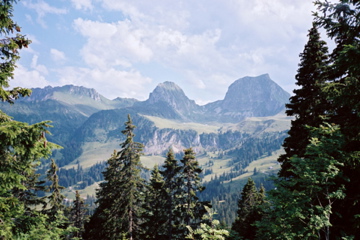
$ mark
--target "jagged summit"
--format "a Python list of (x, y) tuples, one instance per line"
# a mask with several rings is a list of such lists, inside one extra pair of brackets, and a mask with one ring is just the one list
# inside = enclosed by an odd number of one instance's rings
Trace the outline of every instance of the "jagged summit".
[(149, 107), (152, 106), (156, 106), (160, 109), (167, 110), (170, 108), (174, 111), (177, 116), (176, 118), (187, 119), (195, 112), (199, 112), (201, 107), (196, 104), (194, 100), (190, 100), (185, 94), (184, 92), (179, 86), (172, 82), (167, 81), (159, 84), (150, 94), (149, 99), (141, 104)]
[(182, 89), (177, 85), (173, 82), (167, 81), (164, 82), (159, 84), (158, 85), (157, 87), (169, 90), (176, 91), (181, 91), (182, 93)]
[(150, 93), (149, 98), (147, 101), (148, 103), (153, 104), (160, 101), (164, 101), (169, 103), (170, 105), (174, 106), (176, 105), (176, 101), (181, 100), (189, 101), (187, 100), (189, 100), (183, 91), (179, 86), (172, 82), (166, 81), (166, 82), (158, 84), (158, 86)]

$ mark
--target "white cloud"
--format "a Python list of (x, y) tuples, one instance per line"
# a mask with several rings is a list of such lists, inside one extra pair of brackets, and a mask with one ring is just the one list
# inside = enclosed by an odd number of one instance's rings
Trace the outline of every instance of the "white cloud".
[(125, 21), (114, 23), (108, 23), (86, 20), (79, 18), (74, 21), (75, 29), (87, 38), (87, 42), (81, 51), (84, 61), (90, 65), (104, 69), (110, 66), (117, 66), (130, 67), (132, 63), (149, 61), (152, 57), (153, 53), (144, 39), (148, 37), (146, 31), (147, 30), (136, 28), (131, 25), (130, 21)]
[(65, 53), (56, 49), (53, 48), (51, 49), (50, 50), (51, 57), (55, 62), (60, 63), (64, 62), (65, 59), (66, 61)]
[(37, 16), (37, 21), (42, 27), (46, 28), (47, 26), (44, 20), (42, 19), (48, 14), (66, 14), (67, 12), (67, 10), (62, 8), (53, 7), (43, 0), (39, 0), (34, 3), (32, 2), (34, 1), (25, 2), (27, 1), (23, 2), (23, 4), (24, 6), (30, 9), (32, 9), (37, 12), (38, 18)]
[(143, 65), (151, 62), (155, 62), (182, 75), (183, 85), (188, 88), (190, 97), (202, 94), (219, 98), (224, 94), (228, 86), (235, 80), (246, 75), (257, 75), (269, 73), (272, 78), (280, 84), (289, 86), (288, 92), (294, 85), (294, 81), (298, 60), (298, 56), (306, 40), (306, 31), (311, 25), (311, 18), (312, 3), (299, 0), (292, 1), (282, 0), (276, 0), (270, 3), (260, 0), (249, 1), (241, 0), (229, 0), (221, 1), (215, 0), (183, 1), (164, 1), (160, 0), (144, 1), (101, 0), (103, 6), (107, 11), (119, 13), (126, 18), (118, 22), (102, 22), (79, 19), (75, 20), (74, 24), (76, 28), (88, 41), (81, 51), (84, 60), (91, 66), (95, 66), (104, 70), (110, 67), (118, 66), (123, 68), (136, 67), (139, 63)]
[(44, 65), (39, 64), (37, 63), (38, 59), (38, 55), (34, 54), (31, 62), (31, 68), (35, 71), (39, 72), (39, 74), (47, 75), (48, 73), (47, 67)]
[(27, 88), (42, 87), (40, 88), (50, 85), (49, 83), (42, 72), (36, 69), (32, 69), (32, 70), (28, 69), (20, 64), (17, 64), (17, 67), (14, 72), (14, 78), (10, 83), (12, 87), (19, 86)]
[[(189, 97), (203, 103), (223, 98), (229, 85), (238, 78), (245, 76), (255, 76), (269, 72), (271, 78), (284, 87), (290, 92), (295, 85), (294, 78), (299, 60), (298, 56), (307, 40), (307, 31), (311, 26), (312, 17), (311, 12), (314, 8), (311, 1), (295, 0), (275, 0), (271, 2), (260, 0), (223, 0), (172, 1), (154, 0), (149, 1), (137, 0), (82, 0), (60, 1), (30, 0), (23, 3), (25, 7), (35, 10), (38, 17), (37, 21), (48, 24), (49, 36), (56, 36), (56, 39), (38, 35), (38, 29), (34, 32), (42, 44), (30, 46), (31, 57), (26, 58), (29, 64), (28, 68), (52, 79), (59, 79), (61, 84), (70, 83), (94, 88), (112, 96), (129, 96), (144, 99), (159, 81), (174, 81), (181, 86)], [(60, 61), (62, 66), (47, 66), (55, 62), (43, 60), (45, 66), (38, 65), (37, 56), (48, 56), (48, 52), (54, 61)], [(116, 94), (112, 93), (113, 86), (123, 85), (116, 90)], [(80, 70), (66, 64), (74, 63)], [(61, 34), (52, 32), (66, 29)], [(28, 21), (36, 17), (28, 15)], [(37, 25), (29, 23), (34, 29)], [(75, 8), (86, 12), (74, 11)], [(71, 25), (76, 31), (69, 30)], [(53, 14), (51, 20), (47, 14)], [(68, 49), (65, 44), (72, 44)], [(70, 13), (65, 17), (60, 15)]]
[(75, 8), (79, 10), (91, 10), (93, 9), (92, 0), (71, 0), (72, 3)]

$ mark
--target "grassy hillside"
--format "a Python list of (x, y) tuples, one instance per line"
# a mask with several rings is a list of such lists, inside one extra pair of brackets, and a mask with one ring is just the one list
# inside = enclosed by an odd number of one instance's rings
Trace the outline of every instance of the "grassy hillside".
[[(229, 124), (225, 126), (210, 125), (197, 123), (181, 123), (176, 121), (164, 119), (157, 117), (143, 116), (158, 128), (162, 129), (193, 130), (199, 133), (218, 133), (220, 128), (223, 131), (235, 131), (246, 132), (257, 138), (263, 138), (265, 134), (270, 132), (275, 133), (288, 129), (290, 125), (290, 119), (282, 115), (263, 118), (249, 118), (238, 124)], [(221, 185), (225, 186), (235, 192), (241, 191), (242, 187), (246, 182), (248, 177), (265, 179), (270, 174), (274, 174), (279, 170), (280, 166), (277, 162), (277, 158), (282, 152), (282, 150), (272, 151), (270, 156), (263, 157), (251, 162), (244, 170), (246, 171), (242, 175), (234, 177), (228, 181), (223, 181)], [(85, 170), (95, 164), (109, 159), (114, 150), (120, 150), (120, 140), (114, 137), (102, 142), (85, 142), (82, 146), (83, 153), (79, 157), (69, 164), (63, 167), (66, 169), (77, 168), (77, 161)], [(196, 156), (198, 161), (204, 172), (211, 169), (211, 173), (204, 176), (204, 181), (208, 181), (231, 171), (233, 167), (232, 163), (237, 156), (229, 155), (227, 150), (218, 150), (214, 151), (203, 151)], [(155, 164), (162, 165), (165, 159), (164, 156), (149, 154), (141, 157), (142, 164), (149, 169), (153, 168)], [(95, 194), (95, 190), (99, 185), (96, 183), (86, 187), (86, 188), (79, 191), (83, 196)], [(74, 193), (73, 189), (68, 188), (65, 194), (70, 198)], [(257, 171), (257, 175), (253, 175), (255, 167)]]
[(99, 162), (108, 160), (113, 152), (120, 149), (119, 142), (117, 141), (112, 141), (104, 143), (98, 142), (87, 142), (82, 146), (83, 152), (81, 156), (69, 164), (63, 167), (66, 169), (77, 167), (77, 162), (79, 162), (82, 167), (86, 169), (87, 168)]
[[(280, 166), (277, 160), (278, 156), (283, 153), (283, 149), (276, 151), (270, 156), (262, 158), (252, 162), (246, 169), (248, 172), (241, 175), (229, 181), (224, 182), (223, 185), (230, 188), (233, 192), (240, 191), (246, 183), (249, 176), (255, 180), (258, 178), (263, 178), (277, 173), (280, 168)], [(228, 166), (229, 161), (231, 161), (231, 157), (219, 158), (219, 153), (215, 153), (211, 152), (213, 153), (204, 154), (196, 157), (203, 169), (207, 168), (205, 166), (208, 161), (213, 160), (215, 164), (211, 167), (213, 171), (213, 174), (207, 175), (204, 177), (203, 181), (209, 181), (217, 175), (219, 176), (225, 172), (230, 171), (231, 166)], [(165, 158), (160, 156), (142, 156), (141, 159), (143, 165), (151, 170), (155, 164), (163, 165)], [(98, 188), (98, 183), (95, 183), (79, 191), (84, 198), (87, 195), (94, 195), (96, 190), (94, 189)], [(69, 188), (64, 191), (65, 195), (69, 198), (73, 198), (75, 192), (73, 188)], [(79, 162), (85, 165), (84, 166), (96, 163), (95, 159), (90, 159), (87, 161)], [(75, 163), (67, 166), (68, 168), (72, 167), (76, 167)], [(258, 173), (257, 175), (254, 175), (254, 168), (256, 168)], [(109, 154), (108, 158), (111, 156)]]
[(162, 129), (166, 128), (184, 130), (195, 130), (198, 134), (205, 133), (217, 133), (221, 125), (220, 124), (214, 125), (204, 124), (192, 122), (182, 122), (174, 120), (171, 120), (153, 116), (143, 115), (143, 116), (154, 123), (156, 127)]
[(291, 121), (292, 118), (287, 116), (284, 114), (278, 114), (278, 115), (267, 117), (255, 117), (247, 118), (237, 124), (233, 124), (228, 126), (221, 127), (221, 131), (226, 131), (230, 130), (235, 131), (239, 131), (245, 133), (252, 134), (256, 135), (265, 132), (277, 132), (286, 130), (290, 129)]

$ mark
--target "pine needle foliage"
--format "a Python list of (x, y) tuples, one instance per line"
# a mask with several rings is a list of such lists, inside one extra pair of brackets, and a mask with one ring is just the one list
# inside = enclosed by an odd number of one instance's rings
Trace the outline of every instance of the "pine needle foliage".
[(141, 178), (140, 174), (143, 167), (140, 161), (140, 156), (142, 155), (143, 145), (133, 141), (135, 125), (133, 125), (130, 115), (128, 115), (128, 120), (125, 124), (125, 128), (122, 132), (126, 138), (124, 142), (120, 144), (122, 150), (114, 152), (112, 156), (108, 161), (108, 166), (103, 174), (105, 181), (100, 184), (100, 188), (97, 193), (97, 202), (98, 206), (87, 227), (86, 239), (121, 239), (125, 236), (129, 239), (140, 239), (140, 229), (142, 209), (144, 199), (145, 187), (145, 181)]

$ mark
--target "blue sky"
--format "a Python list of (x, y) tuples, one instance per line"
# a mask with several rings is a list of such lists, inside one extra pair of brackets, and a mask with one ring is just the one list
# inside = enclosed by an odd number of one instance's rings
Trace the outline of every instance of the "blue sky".
[(298, 68), (299, 55), (307, 41), (307, 33), (312, 21), (312, 11), (316, 10), (311, 0), (195, 0), (68, 0), (22, 0), (15, 6), (14, 19), (22, 28), (22, 33), (32, 40), (32, 44), (28, 48), (21, 51), (21, 59), (18, 64), (12, 86), (34, 87), (59, 86), (70, 84), (94, 88), (101, 94), (108, 98), (125, 97), (145, 100), (157, 84), (166, 81), (173, 81), (182, 88), (187, 96), (200, 104), (223, 99), (230, 84), (243, 76), (256, 76), (266, 73), (277, 83), (290, 93), (295, 87), (295, 75)]

